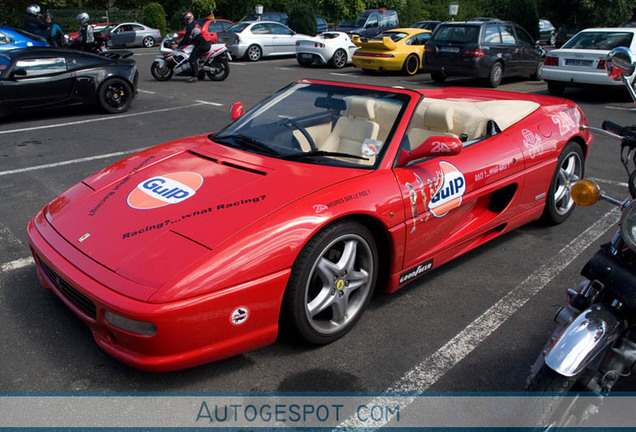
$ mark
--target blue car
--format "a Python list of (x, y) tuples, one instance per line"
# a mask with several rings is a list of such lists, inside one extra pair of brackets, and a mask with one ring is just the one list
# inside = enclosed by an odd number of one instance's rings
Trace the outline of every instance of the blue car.
[(0, 26), (0, 51), (3, 51), (33, 46), (48, 46), (47, 41), (41, 37), (21, 30), (6, 26)]

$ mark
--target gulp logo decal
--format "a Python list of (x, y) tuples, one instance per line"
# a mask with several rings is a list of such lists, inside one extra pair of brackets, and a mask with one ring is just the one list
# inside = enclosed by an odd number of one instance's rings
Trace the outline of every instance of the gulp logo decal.
[(440, 167), (443, 174), (443, 182), (432, 198), (429, 204), (429, 209), (435, 217), (441, 217), (445, 215), (451, 210), (460, 206), (466, 189), (466, 183), (463, 174), (455, 167), (449, 163), (445, 162), (440, 162)]
[(128, 195), (127, 202), (130, 207), (137, 209), (152, 209), (162, 207), (171, 204), (177, 204), (193, 196), (203, 183), (203, 178), (200, 174), (192, 172), (176, 172), (152, 177), (141, 182)]

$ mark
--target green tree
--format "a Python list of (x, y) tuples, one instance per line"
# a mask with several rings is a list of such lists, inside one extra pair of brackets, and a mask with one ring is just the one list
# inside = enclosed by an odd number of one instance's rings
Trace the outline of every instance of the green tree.
[(312, 7), (308, 4), (304, 3), (298, 3), (291, 8), (288, 15), (289, 17), (288, 26), (296, 32), (313, 36), (317, 34), (317, 25)]
[(216, 4), (214, 0), (192, 0), (191, 5), (191, 11), (195, 17), (205, 17), (214, 12), (216, 8)]
[(142, 20), (143, 24), (151, 27), (156, 28), (161, 30), (162, 34), (165, 34), (167, 29), (166, 15), (163, 6), (157, 3), (150, 3), (144, 7), (142, 16)]

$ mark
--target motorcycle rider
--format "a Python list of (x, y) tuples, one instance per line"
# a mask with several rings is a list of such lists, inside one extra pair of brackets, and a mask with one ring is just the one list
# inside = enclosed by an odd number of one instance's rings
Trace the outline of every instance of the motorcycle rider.
[(28, 32), (46, 38), (47, 34), (47, 25), (42, 16), (41, 12), (41, 8), (36, 4), (32, 4), (26, 8), (26, 16), (24, 20), (24, 29)]
[(46, 12), (45, 16), (45, 20), (48, 26), (46, 36), (47, 40), (51, 46), (59, 47), (65, 45), (65, 39), (64, 34), (60, 26), (52, 21), (52, 14)]
[(76, 41), (76, 47), (84, 51), (88, 51), (91, 52), (95, 51), (95, 45), (94, 30), (92, 26), (89, 21), (90, 19), (89, 15), (85, 12), (84, 12), (77, 15), (76, 20), (79, 21), (80, 25), (79, 35)]
[(192, 77), (187, 81), (190, 83), (194, 83), (199, 79), (203, 79), (203, 75), (199, 75), (199, 70), (198, 59), (205, 53), (210, 50), (211, 42), (201, 31), (200, 26), (195, 21), (192, 12), (187, 11), (182, 14), (182, 18), (186, 24), (185, 34), (178, 46), (181, 48), (189, 44), (194, 44), (194, 47), (190, 55), (189, 60), (192, 73)]

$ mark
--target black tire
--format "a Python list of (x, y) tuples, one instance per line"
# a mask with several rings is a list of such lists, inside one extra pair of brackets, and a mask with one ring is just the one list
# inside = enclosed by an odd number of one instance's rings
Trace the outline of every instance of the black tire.
[(501, 62), (495, 62), (491, 68), (487, 80), (489, 87), (494, 88), (498, 87), (501, 83), (503, 76), (504, 70), (503, 66)]
[(247, 61), (255, 62), (261, 59), (262, 55), (262, 50), (259, 45), (254, 44), (249, 46), (245, 52), (244, 57)]
[(564, 94), (566, 87), (566, 83), (562, 82), (552, 81), (547, 81), (547, 85), (548, 91), (550, 95), (557, 96), (561, 96)]
[(149, 48), (150, 48), (154, 47), (155, 43), (155, 39), (149, 36), (145, 38), (144, 38), (142, 42), (144, 47)]
[(288, 327), (304, 340), (310, 343), (319, 345), (331, 343), (346, 334), (356, 323), (362, 315), (370, 300), (376, 283), (378, 271), (378, 255), (376, 243), (370, 231), (364, 226), (352, 221), (335, 223), (327, 227), (314, 236), (303, 249), (294, 263), (283, 301), (282, 319), (288, 321)]
[(98, 90), (98, 100), (102, 109), (109, 113), (121, 113), (126, 111), (130, 106), (134, 96), (132, 88), (130, 84), (124, 80), (119, 78), (110, 78), (101, 85)]
[(337, 49), (334, 53), (332, 57), (329, 61), (329, 65), (333, 67), (338, 69), (342, 68), (346, 65), (348, 60), (348, 56), (347, 52), (343, 49)]
[(172, 78), (174, 73), (173, 69), (167, 66), (163, 68), (161, 68), (158, 62), (154, 61), (151, 66), (151, 73), (154, 78), (159, 81), (166, 81)]
[(211, 65), (216, 71), (207, 71), (205, 72), (208, 78), (213, 81), (224, 81), (229, 75), (230, 71), (229, 60), (224, 56), (222, 57), (218, 57), (212, 60)]
[(297, 61), (300, 66), (306, 67), (311, 66), (312, 62), (311, 60), (303, 59), (297, 57)]
[(447, 77), (443, 72), (431, 72), (431, 77), (435, 83), (441, 84), (444, 83)]
[(570, 141), (566, 145), (559, 156), (556, 168), (551, 181), (547, 194), (546, 203), (543, 214), (543, 220), (550, 224), (559, 224), (565, 221), (571, 214), (574, 211), (575, 205), (570, 194), (571, 186), (584, 176), (584, 163), (583, 152), (581, 148), (577, 143)]
[(577, 377), (567, 377), (559, 374), (551, 369), (543, 362), (543, 358), (540, 358), (535, 365), (536, 368), (528, 379), (526, 390), (535, 393), (535, 397), (529, 398), (524, 398), (524, 400), (529, 401), (530, 405), (524, 404), (522, 413), (525, 418), (524, 425), (537, 425), (541, 427), (559, 426), (566, 420), (568, 409), (563, 398), (572, 390), (577, 382)]
[(405, 60), (402, 68), (402, 72), (406, 75), (408, 76), (412, 76), (416, 74), (419, 69), (419, 65), (420, 63), (418, 57), (415, 55), (409, 55), (406, 60)]
[(542, 79), (542, 68), (544, 63), (542, 59), (541, 61), (539, 61), (534, 71), (530, 75), (530, 79), (534, 81), (541, 81)]

